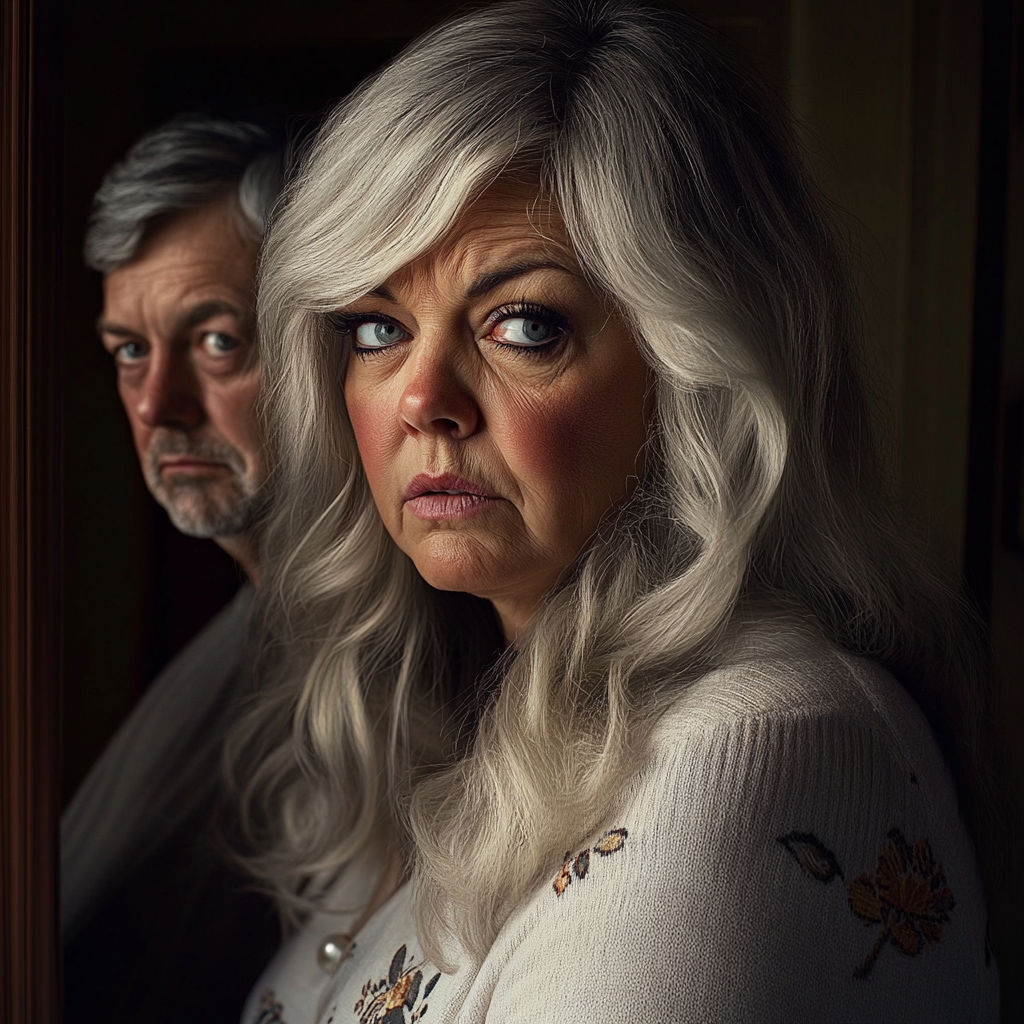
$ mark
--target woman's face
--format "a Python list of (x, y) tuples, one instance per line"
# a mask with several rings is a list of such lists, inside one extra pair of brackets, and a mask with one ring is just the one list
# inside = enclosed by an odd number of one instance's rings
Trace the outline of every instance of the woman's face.
[(346, 402), (371, 492), (388, 531), (428, 583), (439, 589), (465, 591), (493, 601), (509, 641), (524, 628), (562, 571), (577, 557), (607, 511), (628, 495), (642, 471), (648, 415), (648, 369), (625, 325), (606, 300), (588, 285), (573, 255), (560, 216), (550, 203), (537, 200), (537, 188), (501, 181), (468, 208), (450, 233), (436, 246), (338, 314), (352, 348), (345, 379)]

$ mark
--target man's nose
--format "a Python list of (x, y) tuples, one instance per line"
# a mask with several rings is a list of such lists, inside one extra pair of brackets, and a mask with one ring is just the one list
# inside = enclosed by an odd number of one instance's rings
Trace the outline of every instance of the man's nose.
[(444, 343), (434, 344), (426, 339), (421, 339), (417, 351), (410, 356), (404, 368), (406, 377), (399, 403), (399, 414), (403, 427), (410, 435), (425, 434), (442, 435), (458, 440), (472, 436), (481, 426), (481, 413), (472, 384), (466, 380), (465, 368), (461, 367), (453, 347)]
[(160, 353), (153, 358), (136, 398), (136, 412), (140, 420), (150, 427), (164, 426), (187, 430), (199, 426), (206, 417), (198, 382), (186, 359), (174, 353)]

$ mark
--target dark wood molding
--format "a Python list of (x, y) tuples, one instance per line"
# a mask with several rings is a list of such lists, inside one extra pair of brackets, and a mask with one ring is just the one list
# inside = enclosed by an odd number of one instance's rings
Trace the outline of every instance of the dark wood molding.
[(1004, 332), (1009, 163), (1014, 50), (1014, 0), (984, 0), (984, 20), (981, 113), (971, 375), (971, 404), (964, 554), (964, 574), (977, 606), (987, 622), (991, 622), (994, 548), (998, 538), (1000, 444), (1002, 439), (1001, 404)]
[(52, 7), (46, 0), (6, 0), (0, 6), (2, 61), (0, 92), (0, 453), (0, 779), (0, 1019), (16, 1024), (56, 1024), (59, 1018), (56, 877), (56, 791), (58, 756), (56, 729), (59, 694), (59, 581), (57, 376), (54, 355), (58, 323), (57, 278), (59, 117)]

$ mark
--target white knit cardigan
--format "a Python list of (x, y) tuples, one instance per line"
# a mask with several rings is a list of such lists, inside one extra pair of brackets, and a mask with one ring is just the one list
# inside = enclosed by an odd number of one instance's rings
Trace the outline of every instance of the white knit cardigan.
[(655, 730), (648, 759), (603, 827), (550, 867), (550, 878), (510, 916), (482, 964), (464, 960), (455, 974), (443, 974), (425, 960), (417, 940), (409, 885), (401, 889), (362, 927), (351, 954), (332, 975), (318, 965), (318, 952), (328, 935), (347, 932), (372, 886), (371, 868), (351, 868), (332, 895), (332, 906), (352, 906), (351, 914), (316, 914), (280, 952), (254, 988), (243, 1015), (244, 1024), (542, 1024), (783, 1021), (788, 1022), (995, 1022), (998, 1018), (998, 975), (986, 941), (986, 910), (972, 847), (960, 820), (952, 781), (923, 715), (899, 684), (878, 666), (814, 642), (780, 654), (751, 653), (689, 685)]

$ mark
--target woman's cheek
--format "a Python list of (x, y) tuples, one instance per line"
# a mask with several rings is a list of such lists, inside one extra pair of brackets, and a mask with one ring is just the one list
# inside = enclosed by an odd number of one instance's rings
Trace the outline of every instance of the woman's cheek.
[(551, 496), (559, 491), (572, 491), (576, 506), (584, 496), (579, 493), (580, 486), (592, 486), (592, 475), (589, 471), (599, 459), (608, 440), (601, 419), (585, 388), (576, 388), (555, 397), (551, 395), (529, 402), (518, 403), (506, 413), (505, 448), (507, 461), (526, 490)]
[(346, 386), (345, 394), (348, 413), (364, 470), (373, 493), (378, 502), (386, 488), (389, 470), (394, 471), (394, 458), (395, 442), (392, 434), (399, 429), (396, 414), (380, 396), (375, 397), (358, 388)]

